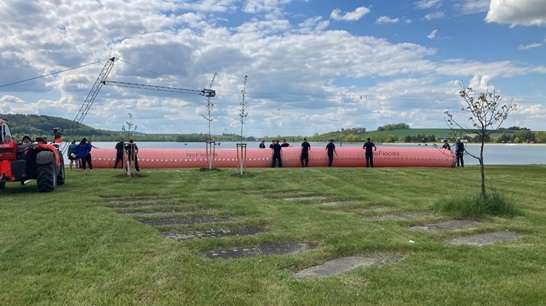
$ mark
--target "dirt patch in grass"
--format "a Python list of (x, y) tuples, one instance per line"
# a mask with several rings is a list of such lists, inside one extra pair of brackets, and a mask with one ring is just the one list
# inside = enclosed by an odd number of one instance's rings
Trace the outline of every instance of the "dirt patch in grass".
[(225, 259), (249, 257), (264, 255), (276, 255), (295, 254), (303, 251), (307, 248), (307, 244), (296, 242), (270, 242), (268, 243), (264, 243), (254, 246), (246, 246), (212, 250), (205, 253), (205, 256), (216, 259)]
[(445, 242), (446, 244), (451, 245), (459, 246), (463, 245), (468, 246), (478, 246), (478, 247), (490, 245), (501, 242), (512, 241), (518, 240), (520, 238), (520, 234), (512, 231), (500, 231), (496, 232), (492, 232), (454, 238)]
[(176, 199), (176, 196), (168, 196), (159, 194), (156, 194), (152, 195), (137, 195), (121, 196), (99, 195), (99, 197), (107, 201), (125, 201), (146, 200), (159, 200), (172, 199)]
[(174, 199), (165, 200), (161, 200), (151, 199), (149, 200), (145, 200), (123, 201), (111, 201), (107, 202), (106, 207), (115, 208), (124, 208), (135, 207), (152, 206), (156, 205), (156, 206), (168, 204), (184, 204), (184, 202), (179, 202)]
[(425, 217), (432, 216), (432, 213), (427, 211), (423, 211), (421, 212), (404, 212), (392, 213), (380, 215), (370, 216), (366, 217), (367, 222), (368, 221), (414, 221), (420, 218)]
[(188, 231), (173, 231), (163, 232), (162, 235), (168, 238), (176, 240), (189, 240), (198, 239), (215, 238), (219, 238), (229, 236), (246, 236), (255, 235), (264, 231), (264, 229), (260, 227), (252, 225), (246, 225), (242, 226), (233, 228), (211, 228), (207, 230), (197, 231), (198, 230)]
[(155, 226), (172, 225), (187, 224), (210, 223), (219, 222), (228, 220), (228, 217), (222, 217), (206, 215), (198, 215), (196, 216), (192, 216), (178, 217), (172, 216), (168, 217), (152, 218), (142, 218), (136, 219), (140, 222), (147, 225)]
[(449, 220), (440, 222), (422, 225), (415, 226), (409, 227), (414, 230), (425, 231), (453, 230), (465, 229), (469, 229), (478, 227), (481, 223), (477, 221), (473, 220)]
[(140, 213), (144, 214), (149, 213), (147, 214), (160, 213), (181, 213), (201, 211), (210, 210), (215, 207), (190, 206), (163, 205), (160, 206), (153, 206), (131, 207), (116, 207), (115, 211), (119, 213), (131, 215)]
[(324, 202), (329, 200), (329, 198), (325, 196), (318, 196), (314, 195), (312, 196), (303, 196), (291, 197), (281, 198), (285, 201), (292, 202), (317, 202), (319, 203)]
[(345, 257), (339, 258), (328, 261), (322, 264), (305, 269), (294, 274), (294, 277), (298, 279), (313, 278), (321, 278), (334, 276), (360, 268), (380, 267), (390, 265), (402, 260), (405, 256), (399, 255), (376, 254), (374, 255), (363, 256)]

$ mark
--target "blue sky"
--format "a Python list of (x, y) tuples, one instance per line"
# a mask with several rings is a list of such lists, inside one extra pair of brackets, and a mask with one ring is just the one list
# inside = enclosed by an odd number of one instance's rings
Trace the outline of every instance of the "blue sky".
[[(479, 90), (496, 89), (507, 100), (519, 106), (507, 124), (546, 130), (546, 0), (414, 0), (397, 1), (241, 0), (167, 0), (163, 1), (129, 0), (35, 1), (0, 0), (0, 84), (91, 62), (102, 62), (87, 68), (13, 87), (0, 87), (0, 113), (29, 113), (55, 115), (72, 118), (97, 75), (103, 62), (110, 56), (119, 56), (110, 79), (197, 89), (205, 87), (214, 72), (218, 72), (214, 133), (238, 132), (238, 108), (243, 76), (247, 73), (249, 110), (247, 133), (258, 136), (283, 134), (304, 135), (350, 127), (374, 128), (387, 123), (406, 122), (415, 127), (445, 127), (443, 111), (460, 109), (460, 101), (456, 94), (461, 81)], [(141, 132), (205, 132), (204, 101), (201, 97), (165, 95), (149, 92), (104, 87), (86, 123), (99, 128), (119, 129), (131, 112)]]

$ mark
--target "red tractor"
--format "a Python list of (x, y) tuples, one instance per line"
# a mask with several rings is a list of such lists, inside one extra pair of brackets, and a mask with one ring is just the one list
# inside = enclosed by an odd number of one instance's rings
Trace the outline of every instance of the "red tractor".
[(29, 180), (33, 179), (37, 180), (38, 191), (43, 192), (49, 192), (54, 190), (56, 186), (63, 185), (65, 178), (64, 160), (62, 154), (57, 145), (42, 143), (30, 143), (30, 142), (18, 144), (12, 137), (8, 126), (5, 120), (0, 119), (0, 191), (6, 188), (6, 182), (20, 182), (23, 184)]

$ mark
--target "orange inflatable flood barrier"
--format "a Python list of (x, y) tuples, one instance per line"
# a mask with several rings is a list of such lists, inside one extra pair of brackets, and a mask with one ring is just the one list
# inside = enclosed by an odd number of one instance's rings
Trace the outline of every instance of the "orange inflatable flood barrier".
[[(430, 147), (426, 148), (420, 147), (379, 147), (374, 153), (374, 167), (453, 167), (455, 163), (455, 158), (451, 151)], [(139, 166), (144, 169), (165, 168), (204, 168), (208, 167), (205, 149), (161, 149), (141, 148), (138, 154)], [(357, 147), (342, 147), (336, 149), (337, 154), (334, 158), (333, 167), (365, 167), (364, 149)], [(266, 168), (272, 166), (272, 149), (247, 149), (246, 167), (251, 168)], [(216, 149), (214, 166), (218, 168), (238, 168), (237, 149)], [(92, 154), (93, 167), (98, 168), (113, 168), (117, 152), (113, 149), (93, 149)], [(301, 167), (300, 160), (301, 148), (297, 147), (282, 148), (282, 162), (284, 167)], [(309, 154), (309, 167), (325, 167), (329, 164), (326, 149), (314, 147)]]

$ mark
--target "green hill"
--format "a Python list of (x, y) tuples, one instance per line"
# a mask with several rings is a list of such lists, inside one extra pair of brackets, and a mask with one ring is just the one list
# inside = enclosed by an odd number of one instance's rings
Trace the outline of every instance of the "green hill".
[(117, 133), (118, 132), (96, 129), (86, 125), (74, 122), (70, 120), (58, 117), (39, 115), (9, 114), (0, 114), (0, 117), (7, 120), (12, 132), (16, 137), (20, 137), (24, 135), (29, 135), (33, 137), (40, 136), (52, 136), (52, 132), (54, 128), (58, 128), (62, 129), (64, 135), (69, 136), (103, 137)]

